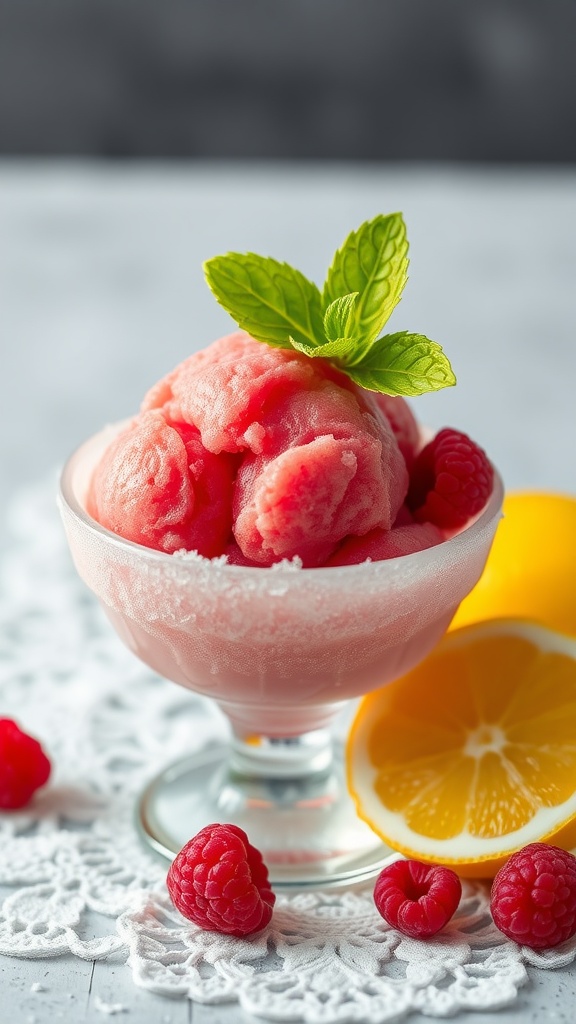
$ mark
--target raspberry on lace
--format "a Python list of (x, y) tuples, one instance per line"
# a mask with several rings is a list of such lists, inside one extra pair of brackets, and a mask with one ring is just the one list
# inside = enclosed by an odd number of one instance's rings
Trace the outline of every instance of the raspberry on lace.
[(462, 889), (460, 880), (454, 871), (445, 867), (426, 864), (413, 860), (398, 860), (384, 868), (378, 877), (374, 891), (374, 901), (381, 916), (393, 927), (413, 938), (427, 938), (439, 932), (453, 915), (460, 901)]
[(533, 843), (512, 855), (505, 865), (499, 870), (494, 879), (491, 892), (491, 910), (495, 924), (507, 937), (520, 944), (536, 949), (543, 949), (555, 946), (576, 934), (576, 857), (562, 849), (542, 843)]
[(492, 490), (494, 473), (492, 466), (483, 450), (465, 434), (450, 428), (444, 428), (419, 453), (411, 469), (407, 504), (417, 522), (429, 521), (441, 528), (450, 530), (464, 526), (468, 520), (483, 508)]
[(212, 824), (205, 827), (182, 848), (171, 865), (167, 878), (167, 886), (174, 905), (187, 918), (203, 928), (239, 937), (259, 931), (269, 923), (276, 898), (270, 887), (267, 869), (258, 850), (250, 844), (246, 833), (239, 827), (229, 824)]
[(26, 805), (31, 799), (36, 790), (45, 784), (50, 776), (51, 764), (38, 741), (21, 730), (14, 720), (7, 718), (0, 718), (0, 809), (17, 809)]

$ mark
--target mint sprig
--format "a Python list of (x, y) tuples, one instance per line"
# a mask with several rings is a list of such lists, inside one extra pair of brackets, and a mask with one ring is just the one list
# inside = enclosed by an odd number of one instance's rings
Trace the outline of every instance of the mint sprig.
[(399, 300), (407, 279), (408, 247), (405, 224), (400, 212), (375, 217), (350, 234), (334, 257), (322, 292), (299, 271), (285, 263), (251, 253), (230, 253), (210, 259), (204, 264), (206, 280), (217, 300), (244, 330), (258, 341), (288, 349), (293, 348), (309, 357), (328, 359), (357, 383), (366, 389), (394, 395), (412, 396), (454, 385), (456, 380), (449, 361), (440, 346), (423, 335), (405, 331), (379, 336)]

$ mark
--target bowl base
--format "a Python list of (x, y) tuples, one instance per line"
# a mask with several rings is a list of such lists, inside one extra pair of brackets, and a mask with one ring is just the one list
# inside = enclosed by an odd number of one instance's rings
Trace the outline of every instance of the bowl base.
[(156, 852), (169, 860), (205, 825), (215, 822), (234, 823), (245, 830), (252, 844), (260, 850), (268, 867), (271, 881), (275, 889), (323, 888), (356, 884), (374, 878), (386, 863), (395, 856), (359, 818), (347, 790), (341, 749), (335, 748), (333, 761), (325, 770), (303, 777), (264, 779), (249, 779), (230, 768), (230, 748), (224, 745), (214, 745), (169, 766), (152, 780), (142, 795), (137, 810), (137, 824), (144, 841)]

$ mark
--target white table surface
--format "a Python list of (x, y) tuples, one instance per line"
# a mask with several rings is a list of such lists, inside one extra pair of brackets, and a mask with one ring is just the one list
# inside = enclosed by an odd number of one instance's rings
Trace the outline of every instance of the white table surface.
[[(320, 283), (332, 253), (350, 229), (376, 213), (403, 210), (411, 244), (410, 282), (390, 327), (424, 332), (445, 346), (458, 376), (458, 387), (416, 400), (419, 417), (434, 426), (457, 425), (481, 442), (501, 470), (508, 487), (576, 492), (576, 412), (573, 394), (576, 377), (576, 170), (306, 165), (97, 165), (0, 162), (0, 516), (14, 487), (49, 474), (82, 439), (103, 424), (134, 412), (147, 386), (187, 355), (233, 327), (214, 301), (202, 279), (201, 260), (227, 250), (252, 250), (292, 262)], [(0, 957), (0, 1020), (17, 1024), (79, 1024), (104, 1020), (97, 999), (124, 1004), (126, 1021), (214, 1024), (250, 1019), (235, 1007), (206, 1007), (155, 997), (135, 988), (121, 959), (93, 964), (69, 958), (30, 962)], [(576, 971), (572, 968), (532, 973), (515, 1007), (494, 1014), (470, 1013), (456, 1019), (477, 1024), (574, 1020)], [(36, 981), (44, 991), (30, 991)]]

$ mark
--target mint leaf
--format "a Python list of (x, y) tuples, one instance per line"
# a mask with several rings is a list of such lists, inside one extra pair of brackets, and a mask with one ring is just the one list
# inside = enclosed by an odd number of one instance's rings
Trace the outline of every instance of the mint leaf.
[(356, 332), (369, 343), (376, 338), (389, 318), (400, 297), (407, 278), (408, 261), (407, 257), (408, 245), (404, 221), (400, 212), (387, 215), (380, 215), (370, 221), (365, 222), (357, 231), (351, 233), (342, 246), (336, 253), (324, 286), (322, 300), (325, 308), (339, 297), (357, 291), (359, 295), (354, 311)]
[(367, 389), (394, 395), (413, 396), (455, 385), (456, 379), (449, 361), (440, 346), (423, 335), (400, 332), (378, 338), (361, 359), (345, 366), (343, 370), (358, 384)]
[[(340, 360), (344, 363), (356, 353), (357, 349), (357, 338), (338, 338), (315, 347), (298, 343), (294, 338), (290, 338), (291, 343), (293, 348), (312, 358), (320, 357), (329, 359)], [(338, 362), (339, 368), (347, 372), (346, 366), (341, 366)]]
[(335, 299), (325, 310), (323, 321), (326, 338), (331, 342), (354, 336), (354, 312), (359, 293), (353, 292)]
[(204, 262), (205, 277), (209, 286), (219, 303), (252, 338), (274, 346), (291, 348), (290, 336), (301, 345), (307, 345), (313, 348), (324, 341), (320, 294), (318, 288), (297, 270), (284, 263), (254, 254), (227, 253)]

